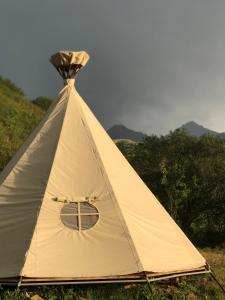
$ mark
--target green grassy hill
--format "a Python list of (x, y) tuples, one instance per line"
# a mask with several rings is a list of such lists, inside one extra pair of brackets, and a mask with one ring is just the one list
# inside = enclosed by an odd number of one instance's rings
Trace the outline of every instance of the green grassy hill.
[(15, 85), (10, 80), (0, 77), (0, 172), (6, 164), (10, 159), (15, 152), (20, 146), (33, 129), (38, 123), (44, 115), (44, 110), (28, 101), (22, 90)]

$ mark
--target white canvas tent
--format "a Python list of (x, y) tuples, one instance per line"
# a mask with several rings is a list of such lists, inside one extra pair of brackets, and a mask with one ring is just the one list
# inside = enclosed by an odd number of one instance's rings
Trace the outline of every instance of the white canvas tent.
[(27, 284), (87, 282), (107, 282), (156, 280), (166, 277), (209, 272), (206, 261), (192, 244), (128, 163), (74, 88), (74, 78), (80, 68), (84, 66), (90, 57), (84, 52), (60, 52), (52, 56), (51, 61), (65, 80), (65, 85), (58, 98), (48, 111), (45, 117), (9, 163), (0, 176), (0, 282)]

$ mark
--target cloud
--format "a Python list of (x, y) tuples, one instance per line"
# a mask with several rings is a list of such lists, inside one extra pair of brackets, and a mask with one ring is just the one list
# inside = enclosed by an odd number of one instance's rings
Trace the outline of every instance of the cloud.
[(116, 123), (122, 123), (132, 128), (150, 133), (165, 133), (187, 121), (194, 120), (215, 130), (225, 131), (224, 115), (225, 109), (225, 56), (225, 38), (224, 34), (225, 22), (225, 0), (159, 0), (155, 1), (143, 0), (106, 1), (100, 0), (89, 1), (85, 0), (47, 0), (43, 1), (37, 0), (2, 0), (0, 4), (0, 30), (1, 42), (0, 71), (1, 75), (9, 77), (25, 90), (30, 99), (43, 94), (54, 98), (63, 82), (48, 61), (51, 54), (62, 49), (87, 50), (91, 56), (90, 62), (81, 73), (77, 82), (77, 87), (80, 93), (106, 128)]

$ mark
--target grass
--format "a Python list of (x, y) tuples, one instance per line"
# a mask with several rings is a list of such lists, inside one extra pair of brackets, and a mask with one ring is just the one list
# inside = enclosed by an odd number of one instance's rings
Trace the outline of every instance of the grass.
[[(209, 300), (223, 300), (225, 298), (216, 283), (207, 275), (184, 278), (178, 282), (159, 284), (153, 284), (151, 293), (146, 285), (113, 285), (89, 286), (59, 286), (21, 288), (18, 292), (12, 289), (2, 288), (0, 290), (0, 300), (17, 300), (32, 299), (33, 295), (38, 295), (46, 300), (126, 300), (164, 300), (168, 299), (179, 300), (196, 300), (200, 299)], [(214, 270), (217, 276), (225, 287), (225, 250), (217, 249), (204, 249), (200, 250)]]
[(203, 255), (204, 256), (215, 271), (218, 277), (222, 279), (221, 280), (225, 285), (225, 249), (215, 249), (213, 250), (209, 249), (205, 249), (201, 251)]
[(42, 118), (45, 112), (39, 107), (33, 104), (26, 98), (21, 89), (17, 87), (10, 81), (1, 77), (0, 78), (0, 172), (6, 164), (21, 145), (33, 129), (39, 122)]

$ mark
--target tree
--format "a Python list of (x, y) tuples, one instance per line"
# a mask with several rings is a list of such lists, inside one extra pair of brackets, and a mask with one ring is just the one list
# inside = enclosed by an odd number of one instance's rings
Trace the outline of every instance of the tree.
[(127, 154), (125, 146), (122, 151), (145, 182), (158, 198), (167, 210), (190, 238), (204, 244), (213, 244), (225, 242), (225, 155), (225, 141), (219, 138), (210, 136), (196, 137), (191, 136), (180, 130), (177, 130), (165, 136), (158, 137), (154, 136), (146, 137), (144, 141), (135, 145), (131, 153), (131, 148)]
[(42, 96), (35, 98), (37, 99), (32, 100), (32, 103), (38, 106), (44, 110), (46, 111), (49, 108), (53, 101), (51, 101), (53, 100), (47, 97), (40, 97)]

